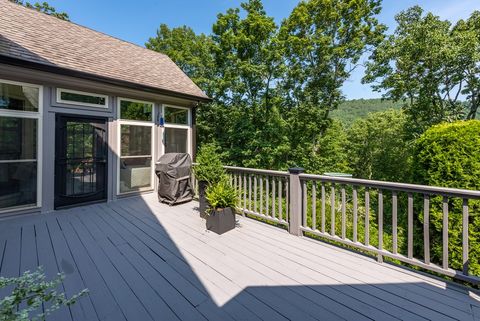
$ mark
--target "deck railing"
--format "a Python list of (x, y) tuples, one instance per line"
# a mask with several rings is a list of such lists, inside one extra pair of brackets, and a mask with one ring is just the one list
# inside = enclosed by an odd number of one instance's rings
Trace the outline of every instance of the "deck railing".
[[(386, 257), (441, 274), (479, 285), (480, 279), (469, 272), (469, 230), (473, 227), (469, 223), (471, 215), (469, 203), (473, 200), (480, 200), (480, 191), (467, 190), (329, 176), (305, 174), (301, 168), (293, 168), (287, 172), (225, 166), (232, 184), (239, 194), (237, 208), (243, 215), (256, 217), (285, 226), (291, 234), (300, 236), (304, 235), (336, 242), (358, 250), (374, 253), (380, 262)], [(460, 226), (461, 232), (455, 239), (449, 239), (451, 228)], [(461, 266), (449, 263), (450, 256), (461, 260)], [(479, 211), (477, 202), (474, 211)]]

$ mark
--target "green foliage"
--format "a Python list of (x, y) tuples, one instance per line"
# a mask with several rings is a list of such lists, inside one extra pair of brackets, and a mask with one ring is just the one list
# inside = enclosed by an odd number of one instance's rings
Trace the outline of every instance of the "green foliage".
[(411, 144), (405, 137), (405, 128), (407, 124), (407, 118), (401, 110), (388, 110), (386, 111), (369, 114), (366, 118), (356, 120), (348, 131), (348, 142), (347, 153), (350, 166), (353, 170), (353, 176), (361, 178), (402, 182), (408, 182), (411, 176), (409, 171), (411, 162), (412, 149)]
[[(63, 293), (58, 293), (56, 289), (60, 286), (65, 276), (59, 274), (53, 281), (47, 281), (42, 269), (38, 268), (35, 272), (26, 271), (22, 276), (15, 278), (8, 278), (0, 277), (0, 288), (13, 287), (12, 293), (1, 300), (0, 301), (0, 321), (14, 321), (45, 320), (46, 317), (61, 307), (73, 305), (79, 298), (87, 294), (89, 290), (84, 290), (68, 299), (67, 299)], [(43, 313), (42, 306), (44, 307)]]
[[(460, 20), (453, 28), (449, 20), (443, 20), (431, 13), (425, 13), (418, 5), (396, 15), (396, 20), (398, 25), (394, 33), (379, 44), (370, 58), (363, 81), (369, 83), (376, 82), (372, 87), (376, 90), (385, 92), (384, 97), (397, 101), (403, 101), (406, 113), (409, 118), (409, 124), (411, 135), (420, 134), (430, 126), (446, 121), (454, 121), (465, 117), (474, 119), (480, 102), (479, 98), (480, 60), (480, 32), (478, 27), (480, 23), (480, 12), (474, 12), (467, 21)], [(465, 105), (459, 100), (466, 96), (468, 110), (465, 114)]]
[[(384, 28), (374, 17), (380, 9), (379, 1), (369, 0), (354, 1), (348, 0), (335, 1), (317, 0), (302, 1), (280, 27), (265, 11), (261, 0), (251, 0), (241, 3), (239, 8), (232, 8), (218, 15), (210, 35), (196, 34), (188, 27), (170, 29), (164, 25), (160, 26), (156, 37), (149, 40), (146, 47), (166, 53), (214, 99), (213, 103), (199, 106), (197, 122), (199, 146), (206, 142), (216, 142), (225, 152), (225, 160), (227, 164), (274, 169), (284, 169), (294, 164), (305, 166), (303, 162), (313, 157), (315, 161), (309, 162), (308, 167), (313, 169), (326, 154), (319, 156), (327, 129), (330, 125), (329, 114), (342, 100), (341, 87), (359, 61), (362, 54), (381, 39)], [(331, 165), (321, 165), (317, 170)]]
[(29, 2), (25, 2), (22, 0), (9, 0), (12, 2), (38, 11), (58, 18), (62, 20), (69, 21), (69, 16), (67, 13), (63, 12), (56, 12), (56, 9), (48, 4), (47, 2), (43, 2), (41, 3), (37, 2), (33, 4)]
[(402, 103), (389, 100), (379, 99), (356, 99), (352, 100), (348, 100), (341, 103), (340, 104), (337, 110), (333, 111), (331, 115), (333, 119), (337, 119), (347, 128), (351, 127), (351, 126), (356, 119), (362, 118), (366, 118), (369, 114), (377, 112), (382, 112), (391, 109), (399, 109), (402, 107)]
[(236, 192), (234, 188), (230, 183), (226, 177), (215, 184), (208, 187), (206, 191), (206, 198), (209, 204), (213, 210), (226, 208), (230, 207), (234, 208), (236, 206), (237, 196)]
[(222, 164), (221, 157), (219, 151), (218, 146), (214, 144), (205, 144), (200, 147), (198, 154), (196, 156), (196, 162), (198, 163), (194, 168), (195, 175), (197, 180), (207, 182), (208, 185), (212, 185), (216, 184), (220, 181), (225, 178), (226, 174)]
[[(480, 121), (473, 120), (456, 122), (451, 124), (441, 124), (428, 129), (417, 141), (415, 147), (416, 151), (414, 161), (414, 175), (418, 183), (427, 185), (480, 190)], [(450, 257), (449, 262), (452, 268), (462, 270), (462, 199), (449, 199), (449, 245)], [(470, 255), (470, 266), (472, 274), (480, 276), (480, 201), (469, 201), (470, 216), (469, 229)], [(442, 254), (441, 242), (442, 238), (442, 197), (436, 197), (431, 200), (431, 207), (430, 214), (433, 231), (431, 237), (433, 259), (440, 261)]]

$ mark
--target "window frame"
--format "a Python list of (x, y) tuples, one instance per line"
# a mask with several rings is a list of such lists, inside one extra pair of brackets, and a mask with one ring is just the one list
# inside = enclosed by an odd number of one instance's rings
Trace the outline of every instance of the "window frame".
[[(24, 82), (13, 81), (0, 78), (0, 83), (37, 88), (39, 93), (38, 100), (38, 111), (33, 111), (7, 110), (0, 109), (0, 117), (22, 118), (35, 119), (37, 120), (37, 151), (36, 155), (37, 169), (37, 188), (36, 205), (24, 205), (14, 206), (2, 209), (0, 209), (0, 214), (23, 210), (33, 209), (42, 207), (42, 201), (43, 193), (42, 189), (43, 179), (43, 107), (44, 87), (41, 85)], [(23, 160), (0, 160), (0, 163), (9, 163), (35, 161), (33, 159), (29, 160), (25, 159)]]
[[(162, 155), (165, 154), (166, 149), (165, 142), (165, 128), (187, 129), (187, 152), (191, 157), (192, 155), (192, 109), (188, 107), (179, 106), (168, 104), (163, 104), (160, 106), (161, 110), (161, 116), (163, 119), (163, 128), (162, 132), (161, 141)], [(188, 114), (188, 119), (187, 124), (183, 124), (167, 123), (164, 117), (165, 115), (165, 107), (180, 109), (187, 110)]]
[[(131, 99), (123, 97), (118, 97), (117, 100), (118, 119), (121, 121), (135, 122), (144, 123), (154, 123), (155, 121), (155, 103), (151, 101), (147, 101), (135, 99)], [(127, 101), (135, 103), (147, 104), (151, 104), (152, 106), (152, 112), (151, 119), (147, 121), (148, 120), (136, 120), (126, 119), (122, 118), (121, 111), (121, 101)]]
[[(155, 143), (156, 141), (154, 127), (155, 129), (155, 102), (147, 101), (122, 97), (117, 97), (117, 130), (117, 151), (118, 159), (117, 164), (116, 195), (119, 196), (150, 191), (154, 190), (155, 186)], [(122, 125), (140, 126), (145, 127), (150, 127), (151, 135), (151, 155), (146, 155), (124, 156), (124, 158), (140, 158), (151, 157), (150, 186), (133, 191), (121, 192), (120, 189), (120, 170), (122, 157), (121, 148), (121, 129)], [(126, 101), (151, 104), (152, 106), (152, 116), (150, 121), (122, 119), (121, 116), (121, 102), (122, 100)]]
[[(95, 93), (69, 89), (63, 88), (56, 88), (56, 102), (62, 104), (70, 105), (75, 106), (81, 106), (99, 108), (104, 109), (108, 109), (109, 107), (109, 97), (108, 95), (100, 94)], [(105, 104), (103, 105), (95, 104), (91, 103), (77, 102), (68, 100), (64, 100), (60, 97), (62, 92), (85, 95), (87, 96), (91, 96), (100, 97), (105, 99)]]

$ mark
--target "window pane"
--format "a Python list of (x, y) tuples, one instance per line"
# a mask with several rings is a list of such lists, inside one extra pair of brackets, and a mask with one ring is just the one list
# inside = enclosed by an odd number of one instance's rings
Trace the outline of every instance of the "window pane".
[(85, 94), (70, 92), (66, 91), (62, 91), (61, 90), (60, 95), (61, 100), (81, 103), (94, 104), (92, 105), (106, 106), (106, 98), (102, 96), (98, 96)]
[(39, 101), (39, 90), (38, 88), (26, 86), (9, 84), (4, 83), (0, 83), (0, 109), (16, 110), (23, 111), (38, 111)]
[(188, 153), (188, 129), (170, 128), (165, 128), (165, 135), (164, 139), (165, 149), (165, 153)]
[(165, 122), (167, 123), (188, 125), (188, 110), (186, 109), (182, 109), (170, 107), (165, 107)]
[(152, 121), (152, 116), (153, 104), (148, 103), (144, 103), (121, 100), (120, 105), (121, 110), (120, 111), (120, 115), (121, 119), (135, 120), (144, 121)]
[(0, 160), (12, 160), (33, 159), (37, 158), (37, 119), (31, 119), (12, 117), (0, 117)]
[(141, 157), (137, 158), (121, 158), (120, 163), (120, 192), (122, 193), (147, 189), (151, 188), (151, 171), (152, 161), (151, 157)]
[(37, 161), (32, 162), (8, 163), (0, 163), (0, 209), (6, 209), (4, 208), (23, 206), (36, 205), (37, 197)]
[(151, 136), (152, 128), (149, 126), (127, 125), (121, 125), (121, 156), (126, 156), (151, 155)]

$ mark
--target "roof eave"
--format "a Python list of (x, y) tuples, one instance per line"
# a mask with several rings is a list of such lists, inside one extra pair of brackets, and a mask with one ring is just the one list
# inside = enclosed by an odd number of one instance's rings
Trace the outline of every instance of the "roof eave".
[(67, 68), (39, 63), (0, 54), (0, 63), (36, 70), (58, 74), (71, 77), (94, 81), (101, 82), (106, 84), (113, 85), (146, 92), (179, 98), (201, 102), (212, 102), (211, 98), (202, 96), (198, 96), (170, 90), (153, 87), (140, 84), (117, 79), (98, 75)]

